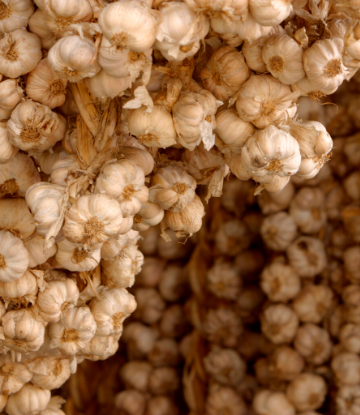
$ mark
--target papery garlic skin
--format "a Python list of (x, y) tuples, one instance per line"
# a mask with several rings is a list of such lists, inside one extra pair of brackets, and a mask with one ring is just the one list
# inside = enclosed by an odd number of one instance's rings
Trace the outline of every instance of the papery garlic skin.
[(56, 348), (58, 347), (61, 352), (66, 355), (74, 355), (90, 341), (94, 337), (96, 330), (96, 324), (89, 308), (85, 306), (83, 307), (70, 307), (64, 310), (58, 322), (50, 324), (48, 329), (51, 340), (50, 345), (51, 348)]
[(1, 9), (0, 14), (1, 18), (0, 23), (0, 31), (4, 33), (12, 32), (14, 30), (23, 28), (27, 26), (29, 17), (34, 13), (34, 8), (33, 4), (31, 0), (9, 0), (11, 1), (1, 4)]
[(60, 3), (55, 0), (36, 0), (35, 2), (39, 8), (43, 10), (50, 15), (54, 17), (67, 17), (71, 16), (72, 19), (85, 21), (90, 19), (92, 16), (92, 10), (91, 5), (88, 0), (80, 0), (74, 3), (70, 0), (66, 0)]
[(119, 203), (115, 200), (103, 194), (93, 194), (91, 195), (85, 195), (78, 199), (65, 214), (65, 222), (63, 228), (64, 235), (69, 241), (80, 244), (85, 243), (91, 245), (104, 242), (112, 236), (118, 235), (123, 221), (123, 217)]
[(70, 376), (71, 374), (70, 360), (65, 358), (39, 357), (39, 358), (32, 360), (26, 364), (28, 369), (32, 372), (32, 383), (36, 386), (44, 389), (51, 390), (56, 389), (62, 386)]
[(124, 159), (124, 158), (133, 162), (143, 169), (145, 176), (149, 175), (153, 170), (154, 166), (154, 159), (150, 153), (147, 150), (139, 148), (127, 146), (120, 146), (117, 150), (117, 156), (118, 160)]
[(99, 15), (98, 22), (105, 38), (114, 46), (121, 49), (126, 48), (136, 52), (144, 52), (152, 47), (155, 41), (156, 31), (158, 23), (158, 12), (151, 9), (145, 3), (128, 1), (124, 1), (106, 5)]
[(5, 120), (9, 119), (13, 110), (16, 106), (21, 100), (23, 96), (23, 92), (22, 88), (18, 84), (18, 82), (14, 79), (8, 79), (0, 82), (0, 120)]
[(151, 112), (147, 112), (146, 108), (142, 107), (131, 112), (128, 122), (129, 131), (138, 138), (141, 143), (148, 147), (153, 147), (166, 148), (176, 144), (176, 133), (173, 120), (171, 115), (164, 107), (155, 105)]
[(208, 32), (209, 28), (209, 20), (202, 14), (197, 15), (186, 3), (178, 2), (170, 2), (162, 5), (159, 9), (161, 16), (161, 21), (156, 33), (156, 41), (153, 48), (159, 49), (163, 56), (169, 61), (181, 61), (194, 55), (200, 49), (200, 40), (204, 38)]
[(135, 298), (124, 289), (116, 288), (112, 288), (110, 289), (104, 289), (101, 293), (101, 299), (93, 298), (90, 303), (90, 309), (97, 325), (96, 336), (108, 336), (122, 334), (122, 323), (136, 308), (136, 303)]
[(287, 18), (290, 13), (292, 9), (291, 1), (278, 0), (273, 2), (269, 0), (249, 0), (249, 10), (254, 19), (260, 24), (266, 26), (274, 26), (281, 23)]
[(51, 392), (48, 390), (44, 390), (28, 383), (21, 390), (15, 394), (10, 395), (6, 407), (6, 412), (10, 415), (30, 415), (36, 414), (44, 410), (47, 406), (50, 400), (51, 396)]
[(9, 232), (5, 231), (0, 231), (0, 281), (5, 282), (9, 282), (20, 279), (26, 270), (27, 270), (29, 262), (29, 256), (27, 251), (22, 241), (18, 238), (13, 235)]
[(79, 36), (73, 35), (60, 39), (50, 50), (47, 57), (49, 64), (58, 76), (71, 82), (78, 82), (87, 77), (91, 77), (97, 74), (101, 69), (96, 59), (94, 59), (95, 49), (94, 43), (86, 38), (82, 38)]
[(107, 74), (104, 70), (102, 70), (94, 76), (85, 79), (85, 82), (89, 90), (95, 97), (100, 98), (114, 98), (118, 96), (122, 96), (126, 89), (128, 89), (131, 85), (131, 81), (130, 77), (120, 78), (116, 78)]
[(251, 122), (258, 128), (264, 128), (279, 121), (288, 119), (287, 110), (293, 107), (293, 104), (296, 97), (289, 86), (285, 85), (270, 75), (252, 75), (249, 80), (244, 83), (237, 95), (236, 104), (236, 108), (241, 118), (245, 121)]
[(26, 93), (29, 98), (33, 100), (41, 103), (47, 106), (51, 109), (61, 106), (65, 102), (66, 96), (66, 92), (67, 80), (59, 77), (50, 66), (47, 59), (43, 59), (38, 64), (36, 68), (28, 74), (26, 84)]
[(26, 31), (25, 29), (18, 29), (10, 33), (6, 33), (0, 41), (0, 73), (1, 73), (10, 78), (16, 78), (22, 75), (24, 75), (33, 70), (42, 57), (40, 39), (35, 35)]
[(225, 0), (221, 0), (214, 3), (213, 1), (209, 0), (185, 0), (186, 4), (190, 7), (197, 12), (201, 12), (207, 15), (212, 16), (221, 15), (227, 17), (231, 20), (240, 20), (238, 19), (246, 20), (248, 12), (248, 2), (245, 0), (231, 0), (230, 2)]
[(262, 50), (262, 58), (269, 72), (276, 78), (280, 80), (283, 84), (290, 85), (299, 81), (305, 76), (305, 72), (303, 68), (303, 50), (293, 38), (285, 34), (281, 34), (270, 37), (266, 42)]
[(24, 151), (32, 151), (40, 153), (54, 146), (54, 144), (64, 138), (66, 127), (66, 121), (64, 117), (50, 110), (47, 106), (28, 100), (18, 105), (11, 114), (11, 117), (7, 124), (8, 135), (10, 143)]
[(101, 250), (101, 244), (98, 244), (91, 247), (91, 249), (84, 249), (83, 245), (77, 244), (71, 242), (66, 239), (62, 239), (64, 240), (58, 242), (57, 246), (58, 246), (55, 258), (57, 262), (60, 267), (72, 271), (83, 272), (92, 270), (96, 268), (100, 262)]

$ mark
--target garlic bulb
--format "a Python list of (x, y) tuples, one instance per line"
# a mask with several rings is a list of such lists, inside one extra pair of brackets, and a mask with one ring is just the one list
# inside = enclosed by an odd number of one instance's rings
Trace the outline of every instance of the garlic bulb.
[(127, 389), (122, 391), (115, 396), (115, 405), (116, 409), (126, 411), (130, 415), (141, 415), (145, 414), (145, 411), (147, 402), (146, 395), (134, 389)]
[(215, 415), (221, 413), (225, 413), (231, 415), (245, 415), (247, 412), (247, 408), (245, 403), (241, 395), (232, 388), (225, 386), (221, 386), (215, 384), (213, 389), (210, 389), (207, 399), (205, 403), (206, 413), (209, 415)]
[(66, 238), (58, 242), (57, 247), (58, 247), (55, 258), (57, 262), (60, 267), (72, 271), (83, 272), (92, 270), (96, 268), (100, 262), (101, 250), (101, 244), (94, 245), (90, 248), (84, 249), (83, 245), (70, 242)]
[(75, 179), (79, 177), (78, 172), (81, 170), (79, 158), (74, 154), (69, 155), (66, 153), (63, 158), (62, 156), (52, 164), (50, 175), (50, 179), (51, 183), (57, 184), (59, 185), (66, 186), (69, 180)]
[(204, 15), (195, 13), (186, 3), (178, 2), (169, 2), (163, 4), (159, 9), (161, 16), (161, 21), (156, 33), (156, 41), (153, 47), (159, 50), (168, 61), (181, 61), (187, 58), (194, 56), (200, 47), (200, 40), (204, 38), (208, 32), (209, 28), (209, 21)]
[(299, 320), (296, 314), (289, 306), (282, 304), (275, 304), (269, 306), (264, 312), (260, 318), (261, 324), (261, 329), (264, 335), (270, 339), (274, 344), (288, 343), (292, 341), (296, 334), (299, 324)]
[(329, 334), (326, 330), (314, 324), (305, 324), (298, 329), (294, 342), (294, 346), (297, 351), (306, 359), (306, 361), (312, 364), (319, 365), (324, 364), (329, 358), (331, 354), (332, 349), (332, 345)]
[(56, 43), (57, 39), (68, 33), (68, 27), (66, 19), (58, 19), (60, 24), (58, 25), (55, 19), (40, 9), (37, 9), (34, 14), (30, 17), (29, 22), (29, 30), (40, 38), (41, 46), (43, 49), (48, 50)]
[(65, 102), (67, 81), (59, 77), (53, 70), (49, 64), (47, 59), (43, 59), (38, 64), (36, 68), (28, 74), (26, 82), (26, 94), (31, 99), (47, 106), (51, 109), (61, 106)]
[(27, 251), (22, 241), (11, 233), (6, 231), (0, 231), (0, 281), (5, 282), (9, 282), (20, 279), (27, 269), (29, 264), (29, 256)]
[(126, 89), (128, 89), (131, 85), (131, 77), (116, 78), (107, 74), (104, 70), (102, 70), (94, 76), (85, 79), (85, 83), (89, 90), (95, 97), (100, 98), (114, 98), (118, 96), (122, 96)]
[(5, 33), (5, 34), (0, 41), (0, 73), (10, 78), (16, 78), (22, 75), (24, 75), (33, 70), (42, 57), (40, 39), (35, 35), (26, 31), (25, 29), (17, 29), (10, 33)]
[(283, 392), (267, 390), (263, 390), (256, 393), (253, 402), (253, 406), (256, 413), (270, 415), (277, 415), (280, 410), (283, 415), (295, 415), (295, 408)]
[(32, 383), (36, 386), (44, 389), (51, 390), (56, 389), (62, 386), (70, 376), (72, 372), (70, 360), (65, 358), (40, 357), (26, 363), (27, 368), (31, 371), (32, 375)]
[(91, 77), (97, 74), (101, 69), (96, 59), (94, 59), (95, 49), (94, 43), (86, 38), (82, 38), (79, 36), (73, 35), (60, 39), (49, 51), (47, 59), (50, 66), (58, 76), (71, 82), (78, 82), (87, 77)]
[(264, 45), (262, 51), (262, 57), (267, 69), (274, 77), (278, 79), (284, 84), (290, 85), (299, 81), (305, 76), (305, 72), (303, 68), (303, 50), (295, 40), (286, 34), (281, 34), (279, 35), (271, 36)]
[(215, 127), (215, 114), (220, 103), (215, 98), (209, 91), (201, 89), (197, 92), (186, 92), (182, 93), (173, 108), (173, 118), (176, 131), (178, 135), (177, 139), (182, 146), (192, 151), (203, 140), (206, 150), (210, 150), (215, 142), (215, 137), (213, 134), (213, 127)]
[(359, 412), (360, 401), (359, 398), (359, 386), (357, 385), (355, 386), (342, 386), (337, 390), (336, 399), (336, 408), (339, 413), (344, 412), (348, 412), (355, 415)]
[(210, 17), (220, 15), (228, 18), (231, 20), (237, 20), (241, 19), (246, 20), (248, 12), (248, 2), (245, 0), (233, 0), (229, 1), (225, 0), (218, 1), (214, 3), (212, 0), (185, 0), (186, 4), (190, 7), (195, 11), (204, 13)]
[(261, 235), (266, 245), (271, 249), (275, 251), (282, 251), (286, 250), (289, 245), (295, 238), (297, 234), (297, 227), (293, 217), (285, 212), (279, 212), (265, 218), (262, 223), (260, 230)]
[(2, 324), (4, 331), (5, 340), (3, 341), (4, 345), (13, 350), (26, 353), (39, 350), (44, 342), (44, 336), (45, 330), (44, 323), (38, 321), (36, 316), (32, 309), (20, 309), (13, 311), (15, 310), (8, 311), (2, 319)]
[(128, 121), (128, 125), (130, 133), (136, 136), (141, 143), (148, 147), (166, 148), (176, 144), (176, 133), (173, 120), (171, 114), (162, 106), (155, 105), (151, 112), (147, 112), (147, 110), (144, 106), (138, 109), (133, 110), (130, 115)]
[(10, 415), (23, 415), (36, 414), (44, 410), (47, 406), (50, 400), (51, 394), (50, 390), (44, 390), (28, 383), (18, 392), (14, 394), (10, 395), (6, 407), (6, 412)]
[[(39, 154), (33, 154), (32, 156), (36, 163), (40, 168), (42, 172), (48, 175), (50, 175), (52, 171), (53, 167), (53, 166), (58, 160), (66, 158), (69, 154), (65, 151), (59, 151), (53, 152), (53, 150), (52, 149)], [(50, 182), (54, 183), (52, 180)]]
[(15, 79), (8, 79), (0, 82), (0, 120), (5, 120), (9, 119), (13, 110), (16, 106), (21, 100), (23, 96), (23, 91), (21, 87), (20, 87)]
[(148, 229), (152, 226), (158, 225), (163, 219), (165, 212), (158, 204), (150, 202), (146, 202), (142, 207), (138, 213), (134, 216), (134, 220), (133, 229), (137, 231), (144, 231)]
[(138, 231), (131, 230), (126, 233), (121, 235), (116, 239), (112, 238), (108, 240), (102, 245), (101, 252), (101, 257), (106, 260), (109, 260), (114, 258), (121, 253), (122, 250), (128, 245), (136, 245), (140, 237)]
[(104, 336), (117, 335), (122, 333), (122, 323), (136, 308), (135, 298), (124, 289), (118, 288), (105, 289), (100, 292), (101, 299), (93, 298), (90, 303), (90, 309), (97, 325), (96, 336)]
[(242, 150), (241, 157), (242, 162), (247, 170), (257, 178), (273, 174), (284, 177), (295, 174), (298, 170), (301, 162), (301, 157), (298, 142), (290, 135), (272, 125), (266, 128), (257, 132), (251, 137), (247, 141)]
[(107, 5), (99, 14), (98, 22), (105, 38), (115, 47), (119, 49), (129, 49), (135, 52), (144, 52), (151, 48), (155, 41), (156, 31), (159, 19), (159, 13), (147, 6), (145, 2), (122, 1)]
[(282, 0), (271, 1), (269, 0), (249, 0), (249, 10), (253, 18), (260, 24), (266, 26), (274, 26), (279, 24), (288, 17), (292, 9), (291, 2)]
[(29, 268), (34, 268), (39, 265), (43, 264), (56, 253), (57, 249), (56, 243), (49, 248), (45, 250), (45, 238), (39, 235), (37, 235), (29, 241), (23, 242), (29, 254)]
[(96, 324), (89, 308), (85, 306), (81, 307), (71, 307), (71, 306), (63, 311), (59, 321), (55, 323), (49, 323), (48, 332), (51, 340), (50, 345), (51, 348), (56, 348), (58, 347), (61, 352), (66, 355), (74, 355), (90, 341), (94, 337), (96, 330)]
[(124, 158), (133, 162), (143, 169), (145, 176), (149, 175), (153, 170), (154, 166), (154, 159), (150, 153), (147, 150), (139, 148), (127, 146), (122, 146), (117, 148), (117, 157), (119, 161)]
[(255, 131), (254, 126), (250, 123), (242, 120), (234, 108), (228, 108), (222, 107), (216, 114), (216, 125), (215, 132), (224, 143), (229, 147), (231, 151), (237, 154), (240, 154), (242, 148), (245, 144), (249, 137), (253, 135)]
[(32, 235), (35, 230), (35, 226), (34, 222), (33, 217), (30, 212), (24, 199), (20, 198), (16, 198), (12, 199), (0, 199), (0, 230), (5, 231), (11, 232), (15, 236), (21, 239), (25, 239)]
[(314, 88), (324, 93), (329, 94), (334, 93), (346, 77), (348, 73), (348, 69), (344, 67), (342, 62), (343, 42), (340, 38), (334, 38), (332, 39), (322, 39), (317, 41), (310, 47), (305, 50), (303, 57), (304, 69), (307, 76)]
[(39, 310), (39, 314), (44, 321), (49, 322), (55, 322), (59, 321), (62, 312), (68, 307), (77, 303), (79, 296), (79, 290), (75, 282), (69, 278), (62, 279), (49, 281), (46, 285), (44, 290), (39, 292), (37, 298), (37, 306)]
[(65, 215), (65, 222), (63, 228), (64, 236), (70, 241), (75, 243), (92, 245), (104, 242), (112, 236), (118, 235), (122, 224), (123, 219), (120, 205), (117, 201), (104, 194), (93, 194), (91, 195), (85, 195), (79, 198), (70, 208)]
[(208, 290), (212, 292), (216, 296), (220, 298), (224, 298), (230, 300), (236, 300), (239, 295), (241, 288), (242, 282), (240, 276), (239, 270), (230, 263), (223, 260), (220, 258), (216, 260), (216, 261), (213, 267), (208, 270), (206, 275), (207, 285)]
[(88, 0), (80, 0), (75, 3), (70, 0), (65, 0), (60, 3), (55, 0), (36, 0), (35, 2), (37, 6), (51, 16), (56, 17), (54, 18), (61, 17), (70, 19), (77, 21), (85, 21), (89, 20), (92, 16), (92, 9), (90, 4)]
[(64, 117), (50, 110), (47, 106), (28, 100), (18, 105), (11, 114), (11, 117), (7, 124), (8, 135), (10, 143), (24, 151), (31, 151), (40, 153), (54, 146), (55, 143), (64, 138), (66, 127), (66, 121)]
[(304, 370), (304, 360), (298, 352), (292, 348), (287, 346), (278, 346), (274, 351), (269, 357), (268, 369), (271, 377), (278, 379), (285, 380), (291, 380)]
[(0, 122), (0, 164), (4, 164), (6, 163), (14, 157), (17, 153), (19, 149), (11, 144), (9, 140), (5, 122)]
[[(8, 301), (11, 299), (15, 299), (28, 296), (27, 300), (32, 303), (30, 296), (36, 296), (38, 290), (38, 286), (37, 279), (33, 273), (27, 269), (20, 279), (9, 282), (0, 282), (0, 296)], [(13, 303), (17, 303), (14, 300)]]
[(236, 108), (241, 118), (245, 121), (251, 122), (258, 128), (264, 128), (270, 125), (287, 119), (287, 110), (293, 107), (293, 103), (296, 97), (289, 86), (285, 85), (270, 75), (252, 75), (249, 80), (245, 82), (237, 95), (236, 104)]
[(29, 17), (34, 13), (34, 8), (33, 4), (31, 0), (11, 0), (6, 2), (2, 2), (0, 5), (0, 30), (2, 33), (6, 33), (14, 31), (14, 30), (23, 28), (27, 26)]
[(10, 395), (17, 392), (27, 383), (32, 379), (32, 374), (27, 368), (24, 364), (12, 362), (6, 355), (2, 355), (0, 362), (0, 390), (2, 395)]
[(222, 46), (216, 50), (200, 74), (202, 80), (205, 88), (211, 92), (216, 98), (222, 101), (228, 100), (231, 97), (239, 90), (241, 85), (250, 77), (250, 71), (245, 62), (243, 55), (234, 48), (227, 46)]

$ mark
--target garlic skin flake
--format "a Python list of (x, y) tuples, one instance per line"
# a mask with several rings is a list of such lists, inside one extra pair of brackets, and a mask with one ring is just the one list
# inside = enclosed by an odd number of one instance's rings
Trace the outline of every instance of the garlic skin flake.
[(10, 78), (17, 78), (22, 75), (24, 75), (33, 70), (42, 57), (40, 39), (35, 35), (26, 31), (25, 29), (18, 29), (10, 33), (5, 33), (4, 37), (0, 40), (0, 73)]
[(9, 119), (13, 110), (21, 100), (23, 97), (23, 90), (18, 84), (17, 80), (13, 79), (8, 79), (0, 82), (0, 120), (5, 120)]
[(17, 29), (23, 28), (27, 26), (29, 17), (34, 13), (34, 6), (32, 0), (12, 0), (6, 1), (1, 3), (0, 18), (0, 32), (5, 33), (11, 32)]
[(0, 231), (0, 281), (7, 283), (13, 281), (20, 279), (27, 269), (29, 264), (29, 256), (27, 251), (22, 241), (11, 233), (6, 231)]
[(51, 392), (48, 390), (44, 390), (28, 383), (18, 392), (14, 394), (10, 395), (6, 407), (6, 412), (10, 415), (33, 415), (37, 414), (42, 411), (46, 408), (50, 400), (51, 396)]
[(115, 47), (121, 49), (129, 49), (135, 52), (144, 52), (151, 48), (155, 41), (156, 32), (159, 19), (159, 12), (153, 10), (147, 6), (145, 2), (123, 1), (109, 4), (100, 12), (98, 22), (105, 38)]

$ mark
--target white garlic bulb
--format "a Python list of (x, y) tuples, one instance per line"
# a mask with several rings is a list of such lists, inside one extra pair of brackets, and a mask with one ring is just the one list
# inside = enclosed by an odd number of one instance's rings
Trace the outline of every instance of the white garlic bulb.
[(292, 9), (291, 1), (278, 0), (274, 1), (266, 0), (249, 0), (249, 10), (253, 18), (260, 24), (266, 26), (274, 26), (279, 24), (283, 22), (289, 15)]
[(27, 301), (28, 299), (30, 303), (31, 296), (36, 296), (38, 290), (38, 286), (37, 279), (33, 273), (27, 269), (20, 279), (9, 282), (0, 282), (0, 296), (8, 301), (11, 299), (15, 299), (28, 296)]
[(295, 40), (286, 34), (281, 34), (279, 35), (271, 36), (264, 45), (262, 51), (262, 57), (267, 69), (274, 77), (278, 79), (284, 84), (290, 85), (299, 81), (306, 75), (303, 66), (303, 50)]
[(66, 127), (66, 121), (64, 117), (50, 110), (47, 106), (28, 100), (18, 105), (11, 114), (11, 117), (7, 124), (8, 135), (10, 143), (24, 151), (31, 151), (40, 153), (54, 146), (56, 142), (60, 141), (64, 138)]
[(158, 225), (163, 219), (165, 212), (158, 204), (150, 202), (146, 202), (142, 207), (138, 213), (134, 215), (133, 221), (134, 221), (132, 228), (137, 231), (144, 231), (150, 228), (150, 227)]
[(147, 112), (147, 110), (144, 106), (131, 112), (128, 122), (129, 131), (138, 138), (141, 143), (148, 147), (153, 147), (166, 148), (176, 144), (176, 133), (173, 120), (171, 115), (164, 106), (155, 105), (151, 112)]
[(0, 120), (5, 120), (9, 119), (13, 110), (16, 106), (21, 100), (23, 96), (23, 91), (21, 87), (20, 87), (15, 79), (8, 79), (0, 82)]
[(247, 170), (256, 177), (263, 177), (269, 175), (276, 175), (286, 177), (294, 174), (298, 171), (301, 161), (299, 145), (295, 139), (289, 134), (272, 125), (262, 130), (258, 131), (251, 137), (247, 141), (241, 152), (241, 160)]
[(46, 285), (44, 290), (39, 292), (37, 298), (37, 306), (39, 310), (39, 314), (44, 321), (49, 322), (55, 322), (59, 321), (62, 312), (69, 306), (76, 305), (79, 297), (79, 290), (75, 282), (69, 278), (65, 278), (57, 280), (49, 281)]
[(14, 157), (17, 153), (19, 149), (11, 144), (9, 140), (5, 122), (0, 122), (0, 164), (4, 164), (6, 163)]
[(29, 264), (29, 256), (27, 251), (22, 241), (11, 233), (6, 231), (0, 231), (0, 281), (5, 282), (9, 282), (20, 279), (27, 269)]
[(0, 40), (0, 73), (10, 78), (16, 78), (22, 75), (24, 75), (33, 70), (42, 57), (40, 39), (35, 35), (26, 31), (25, 29), (18, 29), (10, 33), (5, 33), (4, 37)]
[(153, 170), (154, 166), (154, 159), (150, 153), (145, 149), (127, 146), (120, 146), (117, 150), (117, 156), (118, 160), (124, 159), (124, 158), (133, 162), (143, 169), (145, 176), (149, 175)]
[(50, 390), (44, 390), (28, 383), (21, 390), (15, 394), (10, 395), (6, 407), (6, 412), (10, 415), (23, 415), (36, 414), (44, 410), (47, 406), (50, 400), (51, 394)]
[(104, 194), (82, 195), (70, 208), (65, 214), (65, 222), (63, 228), (64, 236), (70, 241), (75, 243), (92, 245), (104, 242), (112, 236), (118, 235), (123, 221), (123, 217), (121, 207), (117, 201)]
[(278, 344), (291, 342), (295, 336), (298, 328), (299, 320), (296, 313), (288, 306), (284, 304), (275, 304), (269, 306), (263, 313), (260, 319), (261, 323), (261, 329), (264, 335), (270, 339), (273, 343)]
[(270, 75), (252, 75), (249, 80), (244, 83), (237, 95), (236, 104), (236, 108), (241, 118), (245, 121), (251, 122), (258, 128), (264, 128), (270, 125), (288, 118), (287, 110), (293, 107), (294, 100), (298, 97), (292, 92), (290, 87), (282, 83)]
[(81, 170), (79, 158), (75, 155), (71, 154), (69, 156), (66, 152), (63, 157), (61, 157), (52, 164), (50, 175), (50, 179), (51, 183), (57, 184), (59, 185), (66, 186), (69, 180), (75, 179), (79, 177), (77, 172)]
[(260, 232), (264, 242), (271, 249), (275, 251), (285, 251), (290, 244), (295, 238), (297, 234), (297, 226), (295, 221), (292, 216), (285, 212), (279, 212), (269, 216), (264, 219), (261, 225)]
[(117, 239), (111, 238), (105, 242), (102, 246), (101, 251), (101, 258), (108, 260), (112, 259), (119, 255), (122, 250), (128, 245), (136, 245), (140, 237), (138, 231), (131, 230), (124, 234), (120, 235)]
[(17, 29), (23, 28), (27, 26), (29, 17), (34, 13), (34, 6), (31, 0), (11, 0), (0, 3), (1, 10), (0, 31), (3, 33), (11, 32)]
[(100, 262), (101, 250), (101, 244), (94, 245), (90, 248), (84, 249), (83, 245), (70, 242), (66, 239), (60, 240), (57, 245), (57, 249), (55, 258), (57, 262), (60, 267), (72, 271), (83, 272), (92, 270), (96, 268)]
[(102, 70), (94, 76), (85, 79), (85, 83), (89, 90), (95, 97), (100, 98), (114, 98), (118, 96), (122, 96), (127, 89), (131, 86), (131, 80), (130, 76), (122, 78), (117, 78), (109, 75), (103, 70)]
[(48, 332), (51, 340), (50, 345), (51, 348), (56, 348), (58, 347), (61, 352), (66, 355), (74, 355), (90, 341), (94, 337), (96, 330), (96, 324), (89, 308), (85, 306), (81, 307), (71, 307), (71, 306), (63, 311), (59, 321), (55, 323), (50, 323), (48, 327)]
[(90, 303), (90, 309), (97, 325), (96, 336), (107, 336), (122, 334), (122, 322), (135, 310), (136, 306), (135, 298), (124, 289), (118, 288), (105, 289), (100, 292), (101, 299), (93, 298)]
[(248, 4), (247, 0), (231, 0), (230, 2), (226, 0), (222, 0), (215, 2), (211, 0), (185, 0), (186, 4), (191, 7), (194, 11), (199, 12), (205, 13), (211, 17), (213, 16), (222, 15), (232, 20), (246, 19), (248, 12)]
[[(52, 171), (54, 163), (59, 160), (62, 159), (66, 158), (69, 154), (65, 151), (59, 151), (53, 152), (53, 150), (52, 149), (39, 154), (33, 154), (32, 156), (38, 166), (40, 167), (41, 171), (48, 175), (50, 175)], [(53, 184), (52, 180), (50, 180)]]
[(2, 355), (0, 361), (0, 390), (2, 395), (10, 395), (17, 392), (27, 383), (32, 379), (32, 374), (27, 368), (24, 364), (12, 362), (7, 355)]
[(67, 80), (59, 77), (53, 70), (49, 64), (47, 59), (43, 59), (38, 64), (36, 68), (28, 74), (26, 82), (26, 94), (31, 99), (47, 106), (51, 109), (61, 106), (65, 101)]
[(37, 6), (51, 16), (56, 17), (54, 18), (60, 17), (67, 18), (76, 21), (85, 21), (89, 20), (92, 16), (92, 10), (91, 5), (88, 0), (80, 0), (74, 3), (70, 0), (65, 0), (61, 2), (54, 0), (36, 0), (35, 2)]
[(49, 357), (40, 357), (25, 363), (27, 367), (31, 371), (32, 375), (32, 383), (36, 386), (44, 389), (51, 390), (56, 389), (62, 386), (70, 376), (72, 372), (70, 360), (65, 358)]
[(44, 336), (45, 330), (44, 323), (38, 320), (35, 313), (30, 309), (20, 309), (18, 310), (14, 310), (8, 311), (2, 319), (2, 324), (4, 331), (5, 340), (3, 342), (6, 347), (13, 350), (26, 353), (39, 350), (44, 342)]
[(40, 38), (41, 46), (43, 49), (48, 50), (56, 43), (57, 39), (68, 33), (68, 23), (66, 19), (59, 19), (60, 26), (57, 24), (55, 19), (51, 16), (46, 13), (42, 10), (38, 8), (33, 15), (29, 18), (29, 30)]
[(250, 77), (250, 71), (245, 62), (243, 55), (234, 48), (227, 46), (222, 46), (215, 51), (206, 65), (202, 70), (200, 74), (204, 87), (211, 92), (218, 99), (222, 101), (228, 100), (231, 97), (239, 90), (241, 85)]
[(209, 28), (209, 21), (204, 15), (195, 13), (186, 3), (180, 2), (169, 2), (163, 4), (159, 9), (161, 16), (161, 21), (156, 33), (156, 40), (154, 47), (159, 50), (168, 61), (181, 61), (187, 58), (194, 56), (200, 47), (200, 40), (204, 38), (208, 32)]
[(94, 59), (95, 49), (94, 43), (86, 38), (81, 38), (80, 36), (74, 35), (60, 39), (49, 51), (47, 59), (51, 67), (60, 78), (66, 79), (71, 82), (78, 82), (87, 77), (91, 77), (97, 74), (101, 69), (96, 59)]
[(103, 9), (99, 15), (98, 22), (105, 38), (115, 47), (121, 49), (129, 49), (135, 52), (144, 52), (151, 48), (155, 41), (156, 31), (159, 19), (159, 12), (149, 8), (145, 2), (122, 1), (109, 4)]
[(0, 230), (5, 231), (11, 232), (15, 236), (21, 239), (25, 239), (32, 235), (35, 230), (35, 226), (34, 222), (33, 217), (30, 212), (24, 199), (20, 198), (15, 198), (11, 199), (0, 199)]
[(115, 354), (119, 347), (118, 338), (120, 336), (94, 336), (84, 347), (84, 348), (79, 351), (79, 355), (84, 357), (92, 361), (104, 360)]

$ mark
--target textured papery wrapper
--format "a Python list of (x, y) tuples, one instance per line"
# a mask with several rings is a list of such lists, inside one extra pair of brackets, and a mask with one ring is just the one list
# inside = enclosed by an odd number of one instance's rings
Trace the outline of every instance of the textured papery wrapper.
[(154, 106), (154, 104), (152, 99), (148, 91), (145, 86), (140, 86), (135, 89), (134, 94), (135, 98), (132, 99), (125, 104), (124, 104), (123, 108), (130, 109), (137, 109), (142, 107), (143, 105), (147, 107), (147, 108), (146, 112), (150, 112), (151, 113)]
[(208, 185), (208, 189), (207, 194), (204, 201), (208, 202), (211, 197), (220, 197), (222, 194), (223, 187), (223, 183), (225, 178), (230, 172), (229, 166), (225, 164), (213, 173), (209, 184)]
[(209, 151), (215, 144), (215, 134), (213, 133), (213, 129), (211, 124), (208, 121), (204, 120), (200, 123), (200, 130), (201, 138), (204, 144), (205, 149)]

